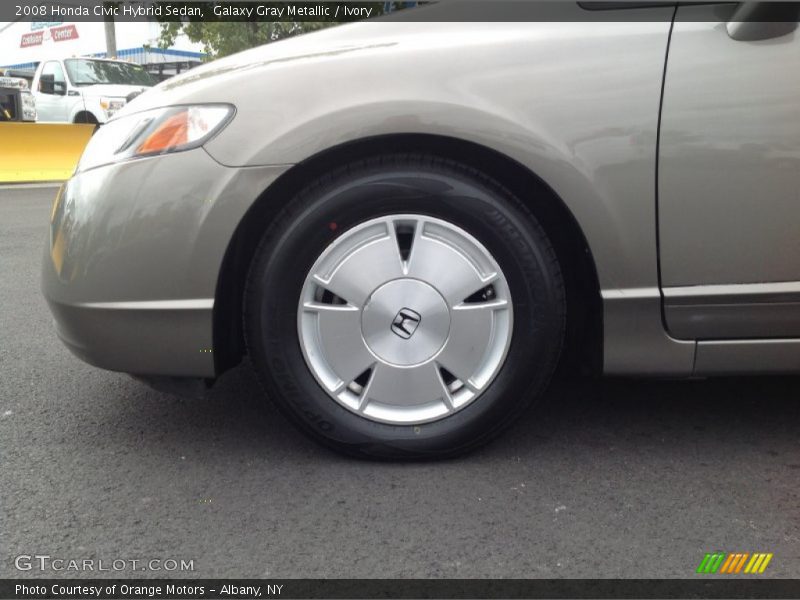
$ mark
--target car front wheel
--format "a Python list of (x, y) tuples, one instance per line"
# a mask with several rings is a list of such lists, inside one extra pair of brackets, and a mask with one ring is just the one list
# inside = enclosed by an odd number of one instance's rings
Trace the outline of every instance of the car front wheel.
[(470, 167), (435, 157), (402, 155), (377, 158), (350, 164), (315, 181), (293, 198), (264, 234), (250, 270), (245, 301), (245, 331), (251, 360), (267, 393), (293, 422), (315, 439), (349, 454), (386, 458), (440, 457), (467, 451), (493, 438), (540, 395), (555, 367), (563, 341), (565, 325), (564, 285), (554, 250), (534, 216), (506, 188)]

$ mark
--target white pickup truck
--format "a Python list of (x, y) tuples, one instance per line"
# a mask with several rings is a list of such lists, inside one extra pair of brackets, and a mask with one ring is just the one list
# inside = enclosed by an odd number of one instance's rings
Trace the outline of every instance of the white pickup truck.
[(88, 58), (67, 58), (42, 61), (37, 68), (31, 86), (35, 97), (39, 121), (103, 124), (108, 120), (131, 99), (156, 83), (153, 77), (140, 65), (122, 61)]

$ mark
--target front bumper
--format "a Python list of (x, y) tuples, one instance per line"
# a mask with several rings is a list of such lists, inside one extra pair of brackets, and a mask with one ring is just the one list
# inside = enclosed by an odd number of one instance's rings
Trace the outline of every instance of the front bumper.
[(287, 166), (239, 168), (224, 167), (202, 149), (124, 162), (79, 173), (62, 186), (53, 207), (42, 272), (42, 289), (55, 319), (59, 336), (78, 357), (98, 367), (141, 375), (211, 377), (215, 375), (212, 332), (214, 302), (217, 283), (225, 252), (238, 224), (257, 197), (286, 170)]

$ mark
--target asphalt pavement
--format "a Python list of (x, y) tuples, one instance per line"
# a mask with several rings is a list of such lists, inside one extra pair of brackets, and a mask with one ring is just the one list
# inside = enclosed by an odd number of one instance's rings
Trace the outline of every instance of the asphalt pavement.
[[(706, 552), (771, 552), (775, 555), (763, 577), (800, 577), (800, 378), (737, 378), (693, 381), (593, 380), (556, 384), (543, 402), (494, 444), (461, 459), (420, 464), (378, 463), (345, 459), (308, 441), (263, 400), (247, 364), (224, 375), (204, 399), (188, 400), (157, 392), (123, 374), (104, 371), (83, 364), (59, 343), (39, 287), (39, 269), (54, 188), (0, 188), (0, 577), (38, 576), (345, 577), (522, 577), (691, 577)], [(17, 571), (14, 557), (37, 554), (70, 560), (192, 560), (193, 572), (133, 572)]]

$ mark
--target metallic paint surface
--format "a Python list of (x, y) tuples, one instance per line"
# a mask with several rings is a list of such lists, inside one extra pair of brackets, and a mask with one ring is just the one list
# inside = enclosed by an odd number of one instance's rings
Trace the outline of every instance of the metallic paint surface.
[[(604, 346), (604, 373), (623, 375), (629, 374), (665, 376), (684, 376), (693, 373), (696, 342), (673, 339), (665, 330), (660, 319), (661, 307), (661, 295), (657, 286), (647, 288), (603, 291), (605, 341)], [(609, 332), (615, 333), (612, 339), (608, 339)]]
[[(61, 334), (76, 351), (99, 366), (149, 375), (213, 376), (211, 322), (211, 308), (154, 310), (135, 303), (213, 300), (224, 253), (237, 225), (258, 196), (293, 165), (349, 142), (390, 134), (435, 134), (480, 144), (520, 163), (542, 179), (562, 199), (584, 233), (597, 268), (604, 308), (604, 371), (611, 374), (680, 375), (721, 370), (720, 361), (729, 360), (727, 369), (745, 369), (758, 348), (768, 348), (773, 358), (793, 345), (701, 343), (673, 339), (663, 327), (657, 251), (656, 145), (662, 79), (673, 7), (626, 10), (652, 16), (652, 23), (633, 18), (626, 22), (402, 23), (378, 22), (351, 24), (260, 47), (203, 66), (169, 80), (135, 99), (119, 115), (175, 104), (229, 102), (238, 108), (234, 120), (202, 149), (116, 164), (79, 174), (69, 182), (58, 206), (44, 269), (44, 291), (60, 323)], [(800, 53), (786, 51), (793, 38), (754, 44), (734, 41), (708, 23), (680, 23), (667, 74), (662, 152), (660, 227), (664, 282), (669, 286), (800, 280), (797, 227), (800, 205), (784, 191), (798, 189), (798, 81), (792, 77), (775, 78), (759, 71), (764, 57), (794, 74)], [(747, 112), (764, 104), (758, 87), (774, 92), (772, 103), (783, 125), (763, 113), (763, 133)], [(774, 360), (775, 365), (792, 366), (792, 356)], [(747, 101), (740, 106), (731, 100), (737, 92)], [(576, 15), (593, 16), (575, 5)], [(677, 312), (665, 310), (669, 322)]]
[[(662, 78), (672, 7), (643, 9), (653, 22), (385, 23), (378, 22), (347, 25), (251, 50), (208, 64), (168, 81), (136, 99), (123, 113), (176, 103), (234, 101), (238, 112), (231, 124), (205, 147), (222, 164), (240, 166), (298, 163), (325, 150), (350, 142), (379, 135), (416, 133), (437, 134), (481, 144), (514, 159), (544, 180), (566, 204), (585, 234), (595, 261), (602, 290), (615, 295), (614, 306), (605, 305), (605, 371), (641, 373), (656, 368), (672, 373), (690, 373), (692, 364), (683, 357), (689, 351), (660, 331), (661, 313), (659, 302), (628, 301), (627, 289), (657, 288), (655, 189), (656, 137)], [(613, 316), (629, 305), (653, 326), (635, 333)], [(593, 14), (576, 6), (572, 10), (590, 20)]]
[(661, 262), (663, 286), (678, 286), (800, 281), (800, 100), (800, 37), (797, 32), (757, 42), (737, 41), (728, 36), (724, 23), (737, 5), (680, 6), (674, 27), (665, 84), (660, 151), (659, 207)]
[(694, 339), (779, 338), (800, 337), (800, 282), (718, 285), (708, 285), (664, 288), (664, 312), (670, 333), (680, 338)]
[(661, 22), (577, 23), (357, 23), (261, 47), (214, 62), (167, 81), (137, 99), (120, 114), (176, 103), (236, 101), (237, 114), (229, 126), (205, 146), (220, 163), (235, 166), (297, 163), (327, 149), (367, 137), (397, 133), (423, 133), (449, 136), (482, 144), (520, 162), (548, 183), (570, 208), (584, 230), (594, 253), (602, 288), (618, 289), (656, 285), (654, 182), (656, 127), (671, 8), (646, 9)]
[(697, 345), (697, 355), (695, 374), (700, 375), (771, 374), (794, 373), (800, 372), (800, 338), (796, 339), (770, 340), (730, 340), (700, 341)]
[[(45, 253), (42, 280), (43, 291), (58, 323), (59, 335), (76, 354), (97, 366), (140, 374), (212, 377), (215, 373), (212, 348), (212, 311), (219, 268), (233, 232), (252, 201), (282, 173), (286, 167), (234, 169), (219, 165), (202, 148), (186, 152), (120, 163), (79, 173), (64, 186), (54, 205), (50, 241)], [(54, 248), (59, 248), (60, 259), (55, 260)]]

